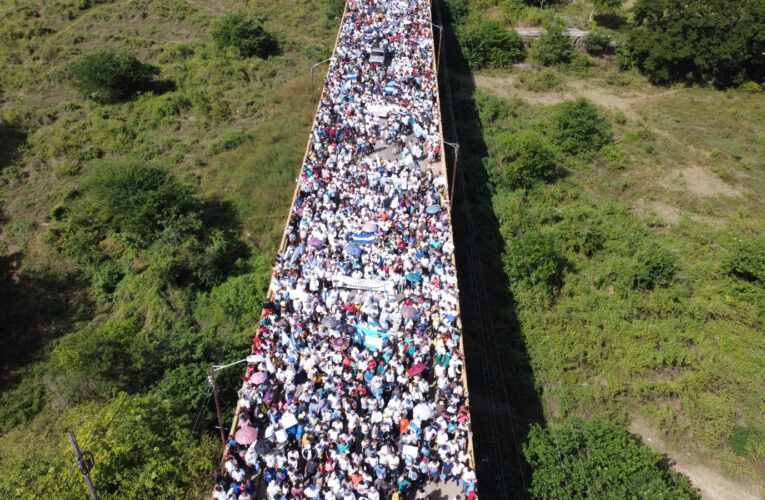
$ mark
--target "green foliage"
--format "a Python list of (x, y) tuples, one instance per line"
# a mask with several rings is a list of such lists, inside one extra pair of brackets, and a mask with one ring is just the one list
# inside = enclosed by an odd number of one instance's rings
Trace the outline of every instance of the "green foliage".
[(652, 290), (658, 287), (664, 287), (670, 285), (677, 272), (677, 258), (671, 253), (656, 245), (650, 245), (646, 248), (642, 249), (636, 253), (632, 267), (630, 279), (633, 288), (645, 290)]
[(671, 0), (638, 0), (634, 6), (634, 28), (630, 34), (630, 44), (637, 65), (653, 83), (666, 84), (677, 82), (694, 83), (711, 83), (720, 88), (740, 85), (747, 78), (759, 81), (765, 74), (765, 64), (761, 58), (765, 48), (765, 4), (758, 0), (691, 0), (682, 4)]
[(88, 196), (99, 208), (108, 230), (132, 233), (144, 239), (161, 230), (170, 221), (196, 209), (198, 202), (189, 188), (178, 183), (168, 171), (142, 163), (126, 161), (104, 161), (97, 164), (85, 183)]
[(723, 264), (723, 270), (728, 274), (750, 282), (757, 283), (765, 286), (765, 236), (759, 236), (761, 237), (737, 241), (732, 250), (726, 258)]
[(459, 31), (459, 38), (469, 64), (474, 68), (505, 68), (516, 62), (523, 60), (525, 56), (525, 49), (519, 34), (513, 29), (507, 29), (502, 23), (495, 21), (488, 21), (475, 28), (467, 27)]
[(558, 24), (551, 24), (547, 29), (532, 46), (532, 55), (536, 61), (546, 66), (550, 66), (556, 64), (569, 62), (572, 55), (571, 40), (563, 31), (563, 27)]
[(237, 12), (224, 17), (215, 24), (212, 31), (212, 36), (218, 48), (223, 50), (229, 47), (236, 49), (241, 57), (250, 57), (255, 56), (264, 59), (279, 52), (279, 47), (276, 38), (259, 24), (247, 18), (243, 12)]
[(506, 133), (499, 136), (498, 141), (501, 149), (500, 158), (502, 163), (505, 182), (510, 188), (527, 187), (538, 181), (549, 181), (555, 179), (557, 171), (554, 151), (549, 146), (537, 133), (526, 131), (518, 134)]
[(445, 16), (447, 21), (449, 21), (454, 24), (462, 24), (467, 17), (468, 11), (468, 0), (445, 0), (447, 15)]
[(598, 108), (584, 97), (574, 100), (565, 102), (559, 105), (553, 117), (553, 128), (550, 133), (552, 139), (563, 151), (574, 155), (585, 154), (596, 152), (613, 140), (610, 122)]
[(211, 154), (216, 154), (226, 150), (232, 149), (242, 144), (246, 138), (244, 131), (240, 130), (230, 130), (225, 132), (214, 140), (210, 145), (209, 149), (208, 149)]
[(601, 54), (608, 51), (611, 38), (609, 34), (601, 30), (591, 30), (582, 40), (582, 41), (587, 51), (592, 54)]
[(691, 486), (687, 479), (671, 470), (663, 457), (649, 448), (640, 444), (622, 428), (601, 419), (584, 422), (578, 419), (573, 419), (547, 431), (534, 423), (531, 429), (528, 440), (523, 447), (524, 454), (534, 470), (532, 478), (531, 491), (533, 498), (546, 499), (555, 498), (646, 498), (698, 499), (699, 495)]
[(134, 55), (125, 52), (117, 53), (109, 51), (103, 51), (85, 55), (73, 64), (70, 69), (73, 77), (73, 86), (84, 96), (102, 103), (113, 103), (128, 98), (140, 90), (144, 89), (160, 71), (158, 67), (138, 61)]
[(516, 282), (534, 287), (538, 286), (546, 292), (551, 293), (563, 283), (563, 272), (566, 262), (559, 249), (559, 243), (554, 233), (531, 230), (508, 240), (506, 250), (503, 257), (504, 268), (511, 282)]
[(614, 62), (619, 69), (626, 71), (632, 69), (636, 64), (629, 46), (621, 44), (616, 47), (615, 54)]

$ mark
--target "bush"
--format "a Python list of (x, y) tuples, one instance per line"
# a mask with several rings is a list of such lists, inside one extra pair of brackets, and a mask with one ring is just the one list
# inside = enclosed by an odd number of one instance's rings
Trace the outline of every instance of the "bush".
[(533, 57), (540, 63), (546, 66), (550, 66), (555, 64), (568, 62), (572, 56), (571, 39), (563, 32), (563, 28), (557, 24), (552, 24), (542, 36), (533, 44), (532, 51)]
[(158, 67), (138, 61), (134, 55), (126, 53), (116, 53), (108, 51), (86, 54), (72, 65), (71, 70), (74, 79), (73, 86), (84, 96), (103, 103), (113, 103), (129, 97), (147, 86), (152, 79), (160, 71)]
[(446, 20), (456, 24), (460, 24), (464, 22), (468, 14), (468, 4), (467, 0), (445, 0), (446, 8), (447, 6)]
[(691, 486), (687, 478), (671, 470), (662, 456), (633, 439), (625, 430), (600, 418), (586, 423), (578, 419), (572, 419), (566, 424), (546, 431), (537, 424), (532, 425), (528, 440), (523, 446), (523, 452), (533, 469), (531, 492), (533, 498), (655, 498), (696, 499), (700, 496)]
[(563, 270), (566, 262), (558, 248), (558, 242), (554, 234), (540, 232), (535, 229), (525, 234), (520, 234), (507, 240), (507, 249), (503, 257), (504, 268), (510, 280), (527, 284), (533, 286), (540, 285), (546, 292), (551, 292), (562, 284)]
[(97, 164), (85, 183), (89, 197), (99, 209), (107, 225), (113, 230), (120, 232), (127, 231), (146, 238), (153, 233), (162, 229), (169, 221), (195, 209), (198, 204), (192, 193), (187, 187), (178, 183), (168, 171), (141, 163), (126, 161), (104, 161)]
[(505, 181), (511, 188), (528, 187), (538, 181), (549, 181), (554, 179), (556, 175), (555, 153), (537, 133), (528, 131), (517, 134), (508, 133), (500, 136), (498, 141), (501, 148), (500, 157), (502, 162)]
[(628, 46), (624, 44), (622, 44), (616, 47), (614, 62), (619, 69), (623, 71), (627, 71), (631, 69), (635, 66), (635, 62), (631, 52)]
[(212, 36), (218, 48), (223, 49), (230, 47), (235, 48), (242, 57), (248, 57), (255, 56), (265, 59), (278, 52), (278, 41), (260, 25), (247, 18), (243, 12), (238, 12), (226, 16), (218, 21), (213, 27)]
[(461, 46), (465, 49), (467, 60), (472, 68), (508, 68), (512, 63), (523, 60), (525, 56), (525, 49), (519, 34), (513, 29), (508, 29), (501, 23), (497, 21), (487, 21), (477, 28), (461, 30), (460, 35)]
[(725, 260), (723, 265), (723, 269), (727, 274), (755, 283), (759, 283), (765, 285), (765, 235), (761, 237), (746, 241), (739, 241)]
[(243, 131), (239, 129), (231, 130), (225, 132), (214, 140), (213, 141), (208, 149), (211, 154), (216, 154), (226, 150), (232, 149), (242, 144), (246, 137)]
[(562, 103), (558, 108), (553, 118), (554, 124), (551, 134), (553, 140), (563, 151), (575, 155), (597, 152), (604, 146), (613, 140), (610, 122), (599, 110), (596, 106), (583, 97), (575, 100)]
[(635, 256), (631, 271), (630, 281), (633, 288), (645, 290), (651, 290), (657, 287), (662, 287), (667, 286), (671, 283), (677, 272), (677, 258), (672, 254), (656, 245), (653, 245), (638, 252)]
[(607, 33), (599, 30), (593, 30), (584, 37), (582, 41), (587, 51), (592, 54), (600, 54), (608, 51), (611, 38)]

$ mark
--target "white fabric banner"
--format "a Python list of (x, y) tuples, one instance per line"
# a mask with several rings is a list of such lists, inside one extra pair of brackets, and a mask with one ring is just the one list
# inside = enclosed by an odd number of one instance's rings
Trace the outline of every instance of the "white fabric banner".
[(393, 292), (395, 285), (393, 281), (386, 280), (360, 279), (339, 275), (334, 275), (333, 279), (337, 286), (345, 288), (357, 289), (375, 291)]

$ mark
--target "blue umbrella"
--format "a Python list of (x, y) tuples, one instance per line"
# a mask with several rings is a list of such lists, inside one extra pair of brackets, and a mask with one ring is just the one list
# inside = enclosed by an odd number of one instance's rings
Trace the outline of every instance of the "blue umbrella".
[(440, 212), (441, 210), (441, 208), (437, 205), (430, 205), (425, 210), (427, 214), (435, 214)]
[(361, 253), (361, 249), (358, 245), (352, 244), (350, 245), (349, 245), (345, 248), (345, 252), (354, 257), (358, 257)]
[(410, 273), (406, 275), (406, 280), (410, 281), (411, 282), (418, 282), (422, 281), (422, 278), (420, 274), (414, 273)]

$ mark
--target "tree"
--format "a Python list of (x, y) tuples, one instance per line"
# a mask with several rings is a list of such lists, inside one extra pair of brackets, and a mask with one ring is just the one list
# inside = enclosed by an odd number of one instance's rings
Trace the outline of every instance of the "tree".
[(260, 25), (247, 18), (243, 12), (237, 12), (226, 16), (218, 21), (213, 28), (212, 36), (219, 49), (230, 47), (235, 48), (242, 57), (257, 56), (264, 59), (278, 52), (278, 43), (274, 36), (268, 32)]
[(501, 155), (505, 178), (510, 187), (528, 187), (537, 181), (549, 181), (555, 178), (556, 172), (555, 152), (549, 146), (537, 133), (528, 131), (518, 134), (503, 134), (497, 139), (502, 150)]
[(598, 418), (587, 423), (575, 418), (560, 426), (547, 430), (536, 424), (532, 425), (527, 442), (523, 446), (523, 452), (533, 469), (531, 488), (532, 497), (540, 499), (561, 498), (634, 498), (653, 499), (660, 498), (683, 499), (698, 499), (699, 495), (691, 486), (687, 478), (671, 470), (662, 456), (633, 439), (624, 429)]
[(109, 51), (103, 51), (85, 55), (71, 66), (71, 72), (73, 76), (73, 86), (84, 96), (103, 103), (112, 103), (129, 97), (148, 85), (151, 81), (160, 71), (158, 67), (138, 61), (134, 55), (127, 53), (116, 53)]
[(760, 82), (765, 75), (765, 60), (762, 55), (765, 50), (765, 3), (761, 0), (690, 0), (683, 2), (672, 0), (638, 0), (634, 7), (634, 26), (628, 39), (638, 68), (646, 74), (651, 82), (656, 84), (685, 83), (710, 83), (721, 88), (740, 85), (748, 78)]
[(613, 140), (610, 123), (594, 104), (584, 98), (574, 100), (561, 103), (553, 117), (554, 126), (550, 133), (552, 140), (564, 151), (574, 155), (593, 153), (598, 151)]
[(553, 24), (539, 38), (534, 44), (532, 48), (533, 57), (539, 62), (545, 66), (550, 66), (555, 64), (568, 62), (572, 54), (571, 42), (568, 36), (563, 32), (563, 28), (557, 24)]
[(460, 32), (461, 46), (466, 50), (466, 57), (471, 67), (476, 68), (508, 68), (512, 63), (523, 60), (525, 56), (525, 49), (520, 35), (513, 29), (508, 29), (501, 23), (497, 21), (488, 21), (476, 28), (467, 28)]

